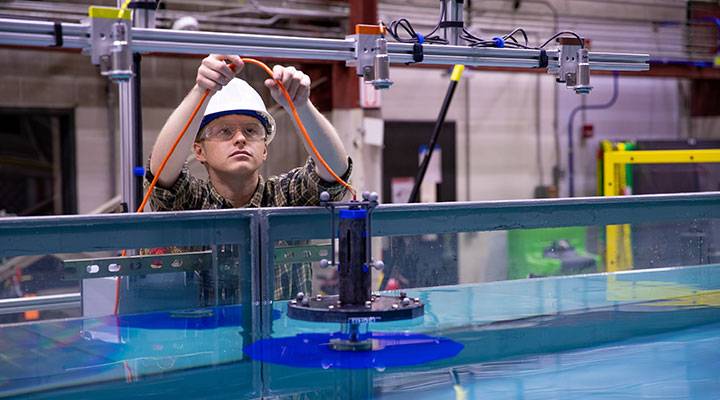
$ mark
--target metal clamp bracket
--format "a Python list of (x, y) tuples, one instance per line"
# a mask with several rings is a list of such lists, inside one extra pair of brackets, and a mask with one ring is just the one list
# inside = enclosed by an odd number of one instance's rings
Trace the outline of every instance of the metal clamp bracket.
[(372, 84), (377, 89), (388, 89), (393, 83), (389, 78), (389, 59), (388, 55), (387, 42), (383, 35), (384, 28), (379, 25), (356, 25), (356, 34), (348, 37), (353, 39), (355, 43), (355, 61), (348, 61), (348, 65), (355, 64), (357, 76), (362, 76), (365, 81)]
[(566, 83), (567, 87), (574, 89), (577, 94), (588, 94), (593, 87), (589, 85), (590, 81), (590, 73), (589, 54), (587, 49), (582, 47), (581, 40), (577, 38), (560, 38), (560, 46), (558, 56), (558, 68), (549, 68), (548, 72), (556, 75), (557, 82), (562, 83)]
[(115, 8), (99, 7), (90, 7), (89, 12), (90, 18), (90, 43), (91, 59), (92, 63), (100, 67), (101, 74), (115, 81), (123, 81), (128, 80), (133, 76), (132, 65), (131, 34), (131, 26), (130, 11)]

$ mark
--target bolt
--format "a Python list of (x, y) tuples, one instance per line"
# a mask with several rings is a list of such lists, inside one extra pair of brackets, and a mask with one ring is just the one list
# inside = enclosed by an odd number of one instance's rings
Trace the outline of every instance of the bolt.
[(298, 292), (296, 296), (296, 300), (300, 301), (301, 300), (305, 297), (305, 294), (302, 292)]
[(330, 195), (328, 192), (324, 191), (320, 193), (320, 201), (325, 202), (329, 201), (330, 199)]
[(328, 308), (329, 310), (333, 310), (335, 308), (334, 305), (329, 305)]
[(381, 260), (375, 260), (372, 265), (376, 270), (381, 271), (384, 269), (384, 262)]
[(411, 300), (408, 298), (403, 298), (402, 301), (401, 300), (403, 306), (409, 306), (411, 304)]
[(307, 298), (303, 298), (301, 302), (301, 305), (307, 307), (309, 307), (309, 299)]
[(393, 304), (392, 307), (392, 309), (398, 309), (399, 307), (399, 305), (397, 304)]
[(290, 303), (292, 305), (296, 305), (297, 303), (297, 301), (295, 300), (291, 300)]

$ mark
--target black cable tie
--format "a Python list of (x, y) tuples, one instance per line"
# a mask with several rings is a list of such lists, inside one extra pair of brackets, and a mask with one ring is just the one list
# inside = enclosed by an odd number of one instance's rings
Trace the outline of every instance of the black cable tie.
[(544, 49), (540, 49), (539, 62), (539, 68), (544, 68), (548, 67), (549, 61), (547, 53), (548, 52)]
[(133, 1), (128, 4), (128, 8), (131, 9), (142, 9), (155, 11), (157, 9), (158, 3), (157, 1), (151, 1), (147, 2), (141, 1)]
[(412, 57), (413, 55), (413, 63), (419, 63), (423, 61), (424, 59), (424, 55), (423, 48), (422, 44), (418, 43), (414, 43)]
[(463, 28), (464, 26), (464, 22), (462, 21), (443, 21), (438, 24), (439, 29), (440, 28)]
[(57, 21), (55, 21), (53, 27), (53, 32), (55, 43), (49, 47), (63, 47), (63, 41), (62, 26), (61, 22)]

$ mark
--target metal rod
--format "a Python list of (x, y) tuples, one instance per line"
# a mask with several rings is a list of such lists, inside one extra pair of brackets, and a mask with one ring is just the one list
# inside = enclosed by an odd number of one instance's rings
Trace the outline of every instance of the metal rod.
[(365, 223), (366, 242), (365, 257), (365, 263), (368, 269), (372, 268), (372, 250), (371, 243), (372, 239), (371, 232), (371, 209), (369, 206), (366, 210)]
[(353, 53), (350, 51), (314, 49), (304, 48), (291, 48), (252, 46), (240, 46), (232, 44), (218, 44), (196, 43), (185, 42), (181, 43), (141, 40), (133, 40), (132, 47), (133, 51), (146, 53), (147, 52), (181, 53), (186, 54), (230, 53), (235, 54), (242, 54), (243, 56), (285, 58), (311, 59), (326, 60), (345, 61), (353, 59)]
[(71, 308), (81, 306), (81, 293), (69, 293), (71, 294), (50, 295), (42, 296), (7, 299), (0, 299), (0, 314), (10, 314), (33, 310), (49, 310)]
[[(141, 75), (142, 55), (139, 53), (133, 53), (133, 70), (135, 74), (132, 79), (134, 101), (133, 102), (134, 124), (133, 139), (134, 143), (133, 162), (132, 166), (142, 168), (144, 164), (143, 155), (143, 147), (142, 98), (142, 88)], [(136, 175), (133, 169), (133, 176), (135, 191), (135, 204), (139, 205), (142, 201), (143, 193), (143, 185), (144, 177)]]
[(434, 127), (430, 143), (428, 147), (428, 152), (425, 156), (418, 171), (412, 191), (408, 200), (408, 203), (413, 203), (418, 201), (418, 194), (429, 165), (434, 149), (436, 145), (450, 105), (458, 82), (457, 80), (451, 80)]
[(120, 128), (121, 158), (119, 175), (121, 179), (121, 194), (123, 203), (127, 205), (128, 211), (134, 212), (137, 207), (136, 196), (136, 191), (132, 166), (134, 165), (135, 147), (134, 133), (135, 129), (135, 123), (133, 105), (133, 89), (131, 81), (125, 80), (123, 81), (118, 81), (119, 95), (119, 104), (120, 114), (119, 118)]
[[(448, 10), (450, 14), (448, 21), (457, 22), (464, 22), (462, 15), (463, 15), (463, 0), (448, 0), (449, 5)], [(459, 37), (462, 30), (461, 28), (454, 27), (449, 29), (449, 43), (452, 45), (458, 45), (460, 39)]]
[(335, 249), (335, 237), (336, 239), (335, 232), (336, 232), (335, 225), (335, 212), (334, 207), (331, 203), (330, 208), (331, 220), (330, 224), (331, 234), (331, 266), (336, 266)]

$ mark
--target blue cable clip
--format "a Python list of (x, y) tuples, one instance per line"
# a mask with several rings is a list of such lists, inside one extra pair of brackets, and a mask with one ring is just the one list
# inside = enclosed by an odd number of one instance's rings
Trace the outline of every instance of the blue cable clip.
[(500, 48), (504, 48), (505, 46), (505, 40), (501, 37), (493, 37), (492, 39), (496, 47)]
[[(413, 54), (412, 52), (413, 59), (413, 63), (417, 63), (422, 62), (424, 58), (424, 54), (422, 44), (424, 43), (425, 39), (423, 35), (419, 33), (417, 33), (417, 42), (413, 44)], [(412, 63), (407, 63), (410, 64)]]
[(133, 167), (133, 172), (134, 176), (138, 177), (142, 177), (145, 175), (145, 171), (144, 167), (140, 166), (137, 166)]

